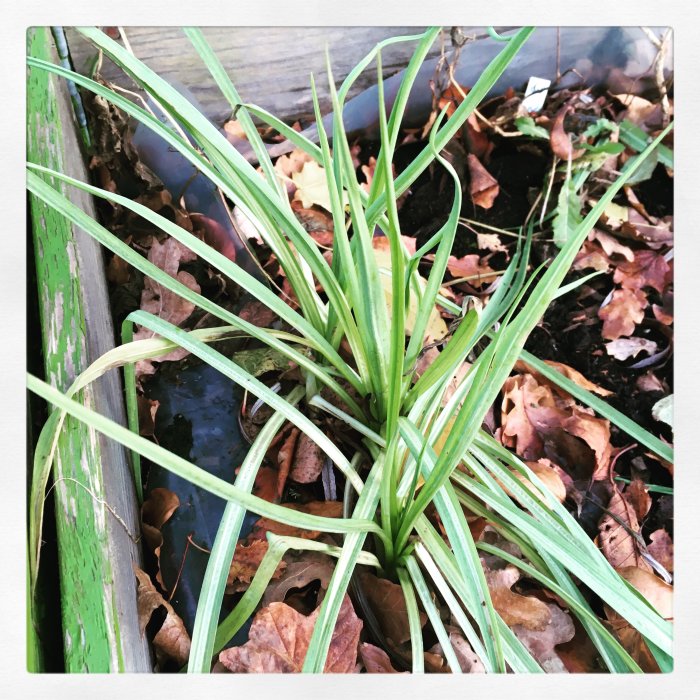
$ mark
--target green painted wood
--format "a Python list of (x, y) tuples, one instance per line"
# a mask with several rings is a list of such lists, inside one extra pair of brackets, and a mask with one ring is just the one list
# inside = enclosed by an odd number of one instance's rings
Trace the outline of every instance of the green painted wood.
[[(68, 418), (58, 447), (53, 476), (59, 552), (59, 571), (65, 668), (67, 672), (150, 671), (151, 665), (147, 643), (139, 633), (136, 603), (136, 585), (131, 562), (140, 562), (140, 552), (134, 541), (139, 526), (134, 487), (124, 451), (78, 422)], [(33, 196), (29, 205), (34, 241), (46, 380), (64, 391), (81, 371), (115, 342), (108, 306), (101, 250), (90, 238)], [(44, 71), (32, 70), (28, 73), (27, 136), (28, 159), (87, 180), (66, 86)], [(87, 388), (80, 399), (92, 408), (123, 422), (122, 396), (118, 376), (114, 372)], [(27, 40), (29, 54), (56, 62), (56, 53), (48, 27), (29, 29)], [(95, 215), (92, 200), (79, 192), (65, 192), (91, 215)]]

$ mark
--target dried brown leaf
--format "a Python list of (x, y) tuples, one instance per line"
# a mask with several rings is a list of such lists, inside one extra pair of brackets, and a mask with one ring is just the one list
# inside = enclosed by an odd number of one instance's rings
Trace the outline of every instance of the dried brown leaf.
[[(673, 588), (651, 572), (632, 566), (618, 569), (618, 573), (640, 592), (662, 617), (668, 620), (673, 620)], [(623, 618), (605, 605), (605, 613), (613, 629), (616, 633), (622, 645), (639, 664), (643, 671), (647, 673), (655, 673), (660, 671), (658, 665), (640, 633)]]
[(633, 533), (639, 533), (639, 523), (634, 509), (616, 488), (607, 507), (607, 511), (602, 517), (599, 523), (599, 544), (606, 558), (614, 568), (634, 566), (650, 571), (650, 566), (642, 556), (639, 544)]
[(315, 482), (321, 474), (325, 460), (325, 454), (318, 444), (310, 438), (303, 432), (297, 442), (290, 474), (290, 478), (297, 483), (302, 483), (306, 484)]
[(138, 581), (137, 598), (137, 606), (140, 630), (143, 635), (153, 613), (162, 606), (167, 610), (166, 618), (153, 639), (153, 644), (158, 658), (161, 663), (166, 660), (171, 659), (181, 666), (187, 663), (191, 644), (189, 636), (181, 619), (175, 612), (172, 607), (155, 588), (149, 576), (134, 564), (133, 569)]
[(652, 250), (639, 250), (635, 252), (633, 261), (622, 263), (617, 266), (613, 278), (616, 283), (627, 289), (638, 290), (644, 287), (652, 287), (662, 294), (672, 279), (671, 267), (662, 255)]
[(672, 539), (666, 530), (662, 528), (651, 533), (649, 537), (651, 541), (647, 548), (650, 555), (669, 572), (673, 572), (674, 566), (674, 548)]
[(551, 613), (546, 604), (532, 596), (526, 596), (513, 592), (510, 588), (520, 579), (520, 572), (515, 566), (509, 565), (502, 569), (492, 570), (484, 564), (484, 570), (489, 590), (494, 607), (508, 626), (522, 626), (531, 630), (544, 630), (551, 621)]
[(301, 589), (313, 581), (319, 581), (321, 590), (326, 590), (335, 567), (335, 561), (328, 555), (318, 552), (304, 551), (298, 554), (290, 554), (285, 557), (286, 563), (286, 569), (276, 582), (269, 585), (266, 590), (263, 599), (263, 605), (266, 606), (273, 602), (283, 602), (289, 591), (293, 589)]
[(295, 448), (300, 432), (299, 428), (293, 427), (289, 435), (285, 440), (278, 452), (277, 458), (278, 468), (277, 493), (278, 498), (282, 497), (287, 478), (290, 471)]
[[(227, 579), (226, 588), (226, 593), (235, 593), (246, 589), (250, 583), (268, 549), (268, 543), (264, 540), (254, 540), (247, 544), (241, 541), (237, 543)], [(280, 578), (286, 567), (286, 563), (281, 561), (272, 576), (272, 580)]]
[(385, 651), (374, 645), (369, 643), (361, 643), (359, 649), (360, 654), (367, 673), (403, 673), (396, 670), (392, 665), (389, 656)]
[[(226, 649), (220, 653), (219, 660), (233, 673), (300, 673), (319, 612), (319, 607), (308, 618), (284, 603), (272, 603), (256, 614), (249, 632), (249, 639), (243, 646)], [(352, 673), (355, 669), (359, 639), (362, 623), (355, 614), (347, 594), (343, 600), (331, 640), (324, 673)]]
[(598, 311), (598, 316), (603, 322), (602, 337), (609, 340), (616, 340), (621, 337), (633, 335), (635, 328), (644, 318), (644, 310), (649, 304), (645, 293), (638, 289), (621, 288), (614, 291), (610, 302)]
[[(359, 577), (366, 597), (369, 602), (384, 635), (396, 645), (400, 645), (410, 639), (410, 633), (408, 617), (405, 600), (401, 586), (385, 579), (379, 578), (368, 572), (363, 572)], [(428, 618), (421, 612), (421, 627)]]
[(546, 605), (551, 620), (543, 629), (537, 630), (520, 625), (513, 626), (513, 630), (521, 642), (525, 645), (547, 673), (568, 673), (567, 669), (554, 648), (559, 644), (566, 643), (574, 637), (575, 629), (572, 618), (556, 604)]
[(499, 193), (500, 188), (497, 180), (489, 173), (476, 156), (470, 153), (467, 157), (467, 161), (470, 177), (470, 195), (473, 203), (478, 206), (484, 209), (490, 209)]
[(564, 130), (564, 120), (567, 114), (572, 110), (572, 106), (564, 106), (556, 115), (550, 135), (550, 145), (555, 156), (564, 161), (568, 161), (568, 158), (575, 159), (582, 155), (585, 151), (583, 149), (574, 151), (570, 137)]
[(641, 352), (646, 352), (649, 356), (656, 352), (658, 346), (655, 342), (644, 338), (635, 337), (629, 338), (619, 338), (610, 342), (605, 344), (607, 354), (619, 360), (623, 361), (636, 356)]

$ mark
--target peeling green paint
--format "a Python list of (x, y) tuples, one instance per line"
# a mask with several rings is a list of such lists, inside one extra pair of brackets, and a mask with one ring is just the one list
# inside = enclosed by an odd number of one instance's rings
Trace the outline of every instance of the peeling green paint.
[[(124, 670), (123, 651), (120, 647), (122, 636), (118, 628), (117, 606), (104, 506), (90, 494), (104, 500), (100, 446), (94, 434), (83, 425), (68, 417), (59, 445), (54, 470), (56, 508), (65, 668), (67, 672), (111, 672)], [(65, 219), (33, 196), (29, 202), (35, 247), (46, 378), (56, 387), (65, 391), (77, 374), (87, 366), (85, 312), (80, 287), (80, 262), (73, 229)], [(73, 128), (73, 124), (62, 124), (56, 92), (56, 79), (42, 70), (30, 70), (27, 79), (27, 147), (29, 160), (61, 171), (65, 170), (63, 128)], [(29, 28), (27, 42), (30, 55), (52, 61), (52, 41), (49, 28)], [(90, 395), (86, 391), (79, 399), (89, 403)]]

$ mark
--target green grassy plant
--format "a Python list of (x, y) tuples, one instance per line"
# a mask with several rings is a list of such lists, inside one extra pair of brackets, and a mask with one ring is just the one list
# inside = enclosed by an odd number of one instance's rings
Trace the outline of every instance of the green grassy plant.
[[(639, 667), (593, 612), (573, 580), (578, 579), (642, 633), (663, 669), (670, 667), (671, 626), (613, 570), (593, 542), (525, 464), (481, 430), (483, 419), (519, 357), (665, 458), (672, 458), (671, 448), (522, 350), (529, 334), (557, 294), (577, 252), (606, 205), (666, 136), (666, 129), (616, 180), (587, 215), (574, 223), (555, 258), (533, 273), (528, 273), (529, 236), (524, 236), (494, 295), (482, 313), (453, 306), (439, 294), (460, 217), (461, 187), (457, 174), (440, 153), (529, 38), (532, 28), (515, 31), (450, 118), (437, 117), (427, 146), (395, 180), (391, 166), (410, 89), (439, 29), (382, 42), (352, 71), (337, 91), (328, 66), (334, 117), (331, 136), (321, 127), (318, 147), (257, 106), (244, 104), (199, 30), (184, 30), (238, 116), (262, 167), (258, 173), (184, 97), (122, 47), (94, 28), (79, 31), (116, 62), (195, 138), (196, 149), (145, 110), (97, 82), (38, 59), (28, 59), (31, 70), (48, 70), (106, 98), (168, 141), (240, 207), (277, 258), (300, 304), (295, 311), (258, 280), (180, 227), (134, 201), (29, 163), (28, 189), (140, 271), (224, 322), (219, 328), (188, 332), (141, 310), (130, 315), (123, 328), (124, 344), (98, 360), (64, 395), (30, 375), (28, 387), (56, 407), (42, 433), (36, 453), (31, 499), (30, 570), (33, 581), (38, 567), (42, 504), (58, 432), (66, 415), (73, 415), (143, 456), (227, 500), (200, 594), (188, 672), (209, 672), (213, 656), (253, 613), (280, 559), (288, 548), (321, 550), (338, 558), (305, 659), (304, 672), (322, 672), (340, 605), (359, 562), (402, 584), (412, 632), (413, 672), (424, 670), (418, 602), (423, 606), (454, 672), (460, 671), (433, 598), (435, 592), (451, 611), (487, 671), (540, 672), (539, 665), (494, 609), (479, 558), (480, 549), (510, 559), (506, 553), (473, 540), (461, 506), (485, 515), (503, 537), (519, 546), (527, 559), (512, 562), (563, 599), (581, 622), (611, 672), (639, 671)], [(268, 404), (276, 413), (255, 440), (233, 486), (137, 435), (132, 363), (182, 346)], [(285, 322), (285, 332), (259, 328), (201, 296), (162, 272), (71, 203), (62, 192), (69, 185), (134, 211), (188, 247), (275, 312)], [(312, 438), (345, 476), (344, 517), (336, 519), (308, 515), (251, 496), (251, 488), (268, 446), (286, 419)], [(329, 265), (294, 215), (252, 119), (266, 121), (324, 167), (334, 225), (333, 258)], [(246, 510), (301, 528), (342, 534), (342, 548), (306, 540), (270, 536), (270, 547), (248, 590), (228, 617), (217, 627), (225, 582)], [(424, 247), (411, 256), (401, 240), (396, 201), (433, 161), (441, 165), (455, 182), (454, 201), (448, 220)], [(358, 184), (342, 119), (343, 102), (359, 73), (377, 59), (381, 144), (374, 181), (368, 194)], [(216, 342), (233, 335), (245, 335), (279, 351), (301, 368), (307, 382), (281, 397), (216, 349)], [(73, 399), (76, 392), (113, 367), (125, 367), (131, 431), (91, 411)], [(384, 111), (380, 51), (391, 42), (418, 42), (390, 115)], [(450, 307), (459, 319), (436, 362), (414, 383), (414, 368), (423, 348), (426, 327), (436, 304)], [(362, 444), (354, 455), (341, 450), (312, 420), (309, 409), (332, 412), (358, 431)], [(387, 306), (371, 238), (377, 226), (390, 241), (392, 308)], [(449, 400), (442, 398), (460, 365), (478, 348), (478, 357)], [(431, 251), (435, 259), (426, 285), (420, 286), (417, 273), (418, 260)], [(448, 534), (444, 542), (424, 514), (434, 504)], [(131, 341), (133, 323), (157, 333), (153, 340)], [(411, 335), (405, 334), (409, 300), (417, 306)], [(537, 496), (513, 476), (513, 469), (540, 489)], [(320, 397), (321, 388), (336, 394), (341, 410)], [(339, 346), (346, 340), (352, 359), (344, 359)], [(318, 125), (321, 116), (312, 82)]]

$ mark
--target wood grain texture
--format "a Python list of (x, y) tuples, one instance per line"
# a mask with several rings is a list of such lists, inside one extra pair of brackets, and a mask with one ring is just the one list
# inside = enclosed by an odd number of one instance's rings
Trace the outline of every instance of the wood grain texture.
[[(70, 672), (151, 671), (149, 648), (139, 631), (132, 561), (140, 561), (140, 551), (124, 527), (135, 536), (139, 528), (134, 485), (124, 449), (69, 417), (63, 429), (54, 466), (56, 512), (65, 669)], [(114, 344), (114, 336), (107, 296), (102, 253), (96, 242), (37, 198), (31, 196), (30, 211), (34, 240), (46, 380), (61, 390), (67, 389), (77, 375)], [(88, 180), (75, 129), (71, 103), (64, 83), (41, 70), (31, 70), (28, 79), (28, 117), (27, 144), (29, 160), (52, 168), (82, 180)], [(78, 398), (94, 410), (125, 424), (120, 381), (114, 370), (85, 389)], [(56, 55), (48, 28), (34, 28), (28, 34), (29, 54), (56, 62)], [(97, 216), (91, 198), (84, 193), (65, 187), (64, 192), (91, 216)]]
[[(325, 49), (329, 48), (336, 86), (378, 42), (391, 36), (419, 34), (426, 27), (209, 27), (202, 31), (234, 82), (243, 100), (256, 103), (286, 121), (311, 117), (313, 113), (309, 77), (313, 71), (323, 114), (330, 110), (326, 71)], [(125, 31), (135, 55), (168, 81), (178, 81), (191, 90), (204, 109), (206, 115), (216, 123), (223, 123), (230, 115), (231, 111), (196, 52), (179, 27), (128, 27)], [(382, 51), (383, 76), (391, 76), (405, 67), (415, 47), (415, 42), (403, 42), (389, 46)], [(66, 29), (73, 65), (78, 72), (85, 73), (97, 52), (76, 30)], [(103, 77), (119, 86), (134, 90), (134, 83), (106, 58), (101, 71)], [(376, 68), (373, 62), (360, 77), (350, 92), (350, 98), (376, 82)], [(437, 41), (428, 56), (439, 56), (441, 47)]]

